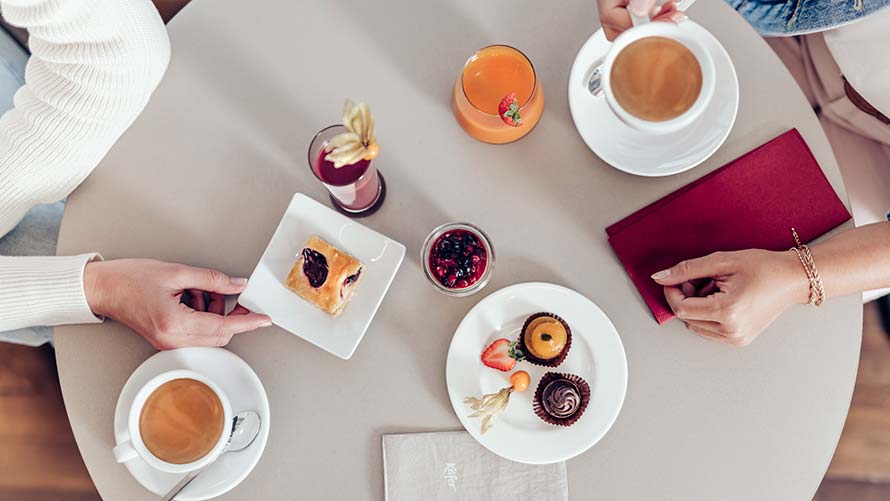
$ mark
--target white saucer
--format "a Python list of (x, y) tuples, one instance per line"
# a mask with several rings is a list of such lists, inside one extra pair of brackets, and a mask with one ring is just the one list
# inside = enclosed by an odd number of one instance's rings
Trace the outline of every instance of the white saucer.
[(712, 101), (699, 120), (682, 131), (661, 135), (646, 134), (631, 128), (618, 119), (608, 106), (603, 96), (593, 96), (587, 89), (587, 79), (591, 65), (605, 55), (610, 46), (601, 29), (594, 33), (581, 48), (573, 64), (569, 79), (568, 91), (569, 107), (577, 130), (589, 148), (603, 160), (618, 169), (631, 174), (654, 177), (672, 175), (691, 169), (708, 159), (723, 143), (730, 133), (736, 117), (739, 103), (739, 89), (736, 73), (730, 57), (720, 43), (711, 33), (692, 21), (686, 20), (680, 24), (681, 28), (694, 31), (711, 53), (715, 63), (716, 87)]
[[(452, 405), (463, 426), (482, 445), (496, 454), (513, 461), (531, 464), (547, 464), (570, 459), (584, 452), (600, 440), (612, 426), (622, 408), (627, 386), (627, 364), (623, 345), (614, 326), (605, 314), (591, 301), (573, 290), (547, 283), (527, 283), (510, 286), (491, 294), (476, 305), (466, 316), (456, 330), (449, 349), (446, 370), (447, 388)], [(497, 338), (516, 340), (527, 317), (538, 312), (549, 312), (561, 316), (572, 329), (572, 345), (565, 361), (557, 368), (540, 367), (527, 362), (519, 362), (511, 373), (501, 372), (483, 365), (480, 358), (484, 349)], [(591, 396), (588, 406), (579, 420), (569, 427), (552, 426), (536, 416), (532, 407), (533, 396), (541, 376), (549, 371), (579, 375), (591, 386)], [(509, 375), (517, 370), (526, 370), (532, 378), (529, 387), (525, 392), (514, 392), (507, 407), (485, 434), (480, 433), (480, 418), (468, 418), (472, 411), (463, 401), (467, 397), (496, 392), (509, 385)]]
[[(214, 498), (228, 492), (246, 478), (260, 459), (266, 444), (270, 427), (270, 413), (267, 395), (257, 375), (241, 358), (222, 348), (192, 347), (157, 353), (141, 364), (133, 373), (123, 388), (116, 407), (114, 420), (115, 440), (118, 445), (129, 438), (126, 431), (128, 413), (134, 397), (140, 388), (153, 377), (163, 372), (178, 369), (188, 369), (203, 374), (220, 386), (230, 399), (234, 414), (246, 410), (255, 410), (262, 420), (259, 434), (253, 443), (242, 451), (226, 453), (208, 467), (176, 496), (177, 501), (199, 501)], [(138, 457), (124, 464), (136, 480), (148, 490), (159, 495), (165, 494), (180, 480), (181, 475), (165, 473), (155, 470)]]

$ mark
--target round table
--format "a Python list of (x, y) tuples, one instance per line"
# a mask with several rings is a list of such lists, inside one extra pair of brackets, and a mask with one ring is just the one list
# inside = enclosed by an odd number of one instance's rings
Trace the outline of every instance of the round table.
[[(565, 86), (575, 53), (596, 27), (595, 3), (590, 0), (563, 0), (557, 8), (537, 2), (456, 0), (300, 1), (195, 0), (170, 24), (173, 56), (167, 75), (141, 117), (70, 199), (60, 237), (59, 254), (99, 251), (107, 258), (146, 256), (220, 269), (235, 276), (247, 276), (260, 257), (294, 191), (331, 203), (306, 164), (306, 149), (316, 130), (338, 121), (344, 97), (369, 102), (376, 115), (381, 154), (376, 164), (387, 176), (389, 195), (382, 209), (363, 223), (407, 245), (408, 256), (354, 358), (342, 361), (275, 327), (236, 337), (228, 347), (255, 368), (268, 392), (273, 415), (270, 441), (255, 471), (224, 499), (383, 499), (382, 434), (460, 429), (445, 389), (445, 357), (452, 333), (466, 312), (487, 294), (507, 285), (529, 281), (553, 282), (575, 289), (596, 302), (614, 322), (626, 347), (629, 369), (628, 396), (616, 424), (600, 443), (567, 464), (571, 499), (806, 499), (814, 494), (834, 451), (851, 398), (861, 335), (861, 298), (854, 296), (833, 300), (820, 309), (793, 307), (749, 348), (737, 349), (700, 340), (675, 321), (659, 328), (608, 245), (604, 227), (789, 129), (798, 127), (836, 190), (846, 199), (831, 148), (805, 98), (779, 60), (747, 24), (720, 0), (700, 0), (688, 10), (691, 17), (715, 33), (735, 61), (741, 88), (740, 112), (730, 138), (707, 163), (682, 175), (656, 179), (633, 177), (607, 166), (588, 150), (571, 124)], [(154, 349), (119, 323), (63, 327), (56, 330), (58, 368), (70, 422), (90, 473), (104, 499), (154, 500), (111, 456), (113, 407), (126, 378)], [(535, 130), (517, 143), (498, 147), (474, 141), (460, 129), (449, 111), (451, 87), (468, 54), (489, 43), (511, 43), (530, 55), (547, 93), (545, 114)], [(498, 249), (498, 264), (492, 281), (482, 293), (463, 299), (446, 298), (427, 283), (418, 262), (419, 247), (431, 228), (450, 220), (470, 220), (487, 230)]]

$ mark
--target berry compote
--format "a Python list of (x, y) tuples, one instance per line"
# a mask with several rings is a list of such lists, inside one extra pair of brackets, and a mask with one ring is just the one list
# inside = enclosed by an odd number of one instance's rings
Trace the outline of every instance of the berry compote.
[(434, 229), (425, 240), (421, 250), (421, 262), (426, 276), (436, 289), (447, 295), (461, 297), (473, 294), (484, 288), (491, 278), (495, 262), (495, 251), (492, 241), (482, 229), (472, 224), (463, 222), (454, 222), (444, 224)]
[(488, 261), (487, 253), (480, 239), (472, 232), (462, 229), (455, 229), (444, 233), (433, 243), (429, 257), (429, 266), (432, 273), (439, 283), (448, 288), (467, 288), (478, 282), (484, 274)]
[(494, 250), (490, 240), (482, 230), (468, 223), (449, 223), (436, 228), (426, 239), (422, 251), (425, 271), (430, 281), (441, 291), (451, 295), (460, 296), (469, 295), (484, 287), (490, 278), (494, 260)]

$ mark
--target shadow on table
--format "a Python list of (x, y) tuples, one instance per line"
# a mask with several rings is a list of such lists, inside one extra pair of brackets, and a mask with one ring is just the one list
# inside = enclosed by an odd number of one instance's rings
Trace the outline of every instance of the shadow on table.
[(342, 11), (341, 20), (352, 23), (354, 28), (362, 31), (380, 51), (388, 56), (396, 69), (419, 90), (443, 107), (450, 108), (450, 98), (455, 79), (459, 75), (464, 62), (476, 49), (490, 43), (491, 35), (471, 16), (450, 0), (428, 0), (420, 2), (413, 0), (399, 0), (384, 10), (374, 2), (360, 1), (340, 2), (333, 5)]
[(381, 157), (379, 159), (379, 169), (386, 176), (388, 193), (387, 198), (380, 211), (370, 217), (358, 221), (369, 226), (406, 246), (406, 255), (400, 275), (407, 272), (413, 273), (417, 270), (423, 273), (420, 257), (421, 248), (425, 239), (434, 228), (444, 223), (454, 220), (454, 216), (448, 214), (444, 208), (433, 201), (432, 197), (427, 195), (425, 189), (429, 189), (429, 183), (425, 186), (416, 183), (412, 176), (418, 174), (412, 171), (412, 165), (403, 165), (395, 162), (393, 157)]
[(282, 78), (280, 69), (270, 65), (243, 40), (245, 34), (237, 31), (225, 31), (213, 37), (214, 46), (210, 48), (197, 44), (184, 43), (175, 47), (177, 51), (190, 67), (189, 72), (208, 83), (202, 87), (201, 92), (221, 94), (225, 99), (216, 101), (228, 105), (226, 112), (232, 114), (227, 119), (233, 122), (244, 121), (251, 125), (247, 130), (261, 131), (262, 136), (269, 139), (268, 147), (275, 148), (274, 152), (264, 150), (263, 155), (288, 158), (294, 167), (308, 171), (306, 153), (311, 140), (325, 121), (322, 117), (303, 105), (301, 90), (287, 87), (288, 81)]
[(499, 254), (498, 259), (499, 270), (503, 276), (510, 276), (509, 282), (496, 280), (493, 287), (488, 292), (490, 293), (504, 287), (516, 284), (530, 282), (546, 282), (571, 287), (571, 282), (563, 275), (547, 264), (543, 258), (534, 259), (524, 256), (505, 254)]

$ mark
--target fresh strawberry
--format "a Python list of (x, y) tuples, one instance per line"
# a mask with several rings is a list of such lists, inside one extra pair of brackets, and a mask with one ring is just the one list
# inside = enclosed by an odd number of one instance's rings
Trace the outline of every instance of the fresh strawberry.
[(506, 124), (516, 127), (522, 125), (521, 118), (519, 112), (519, 106), (516, 97), (515, 92), (512, 92), (504, 97), (501, 101), (498, 107), (498, 111), (499, 115)]
[(483, 351), (481, 358), (482, 362), (487, 366), (502, 371), (507, 372), (511, 370), (515, 367), (517, 361), (522, 361), (524, 357), (523, 353), (516, 347), (517, 343), (504, 338), (501, 338), (496, 340)]

